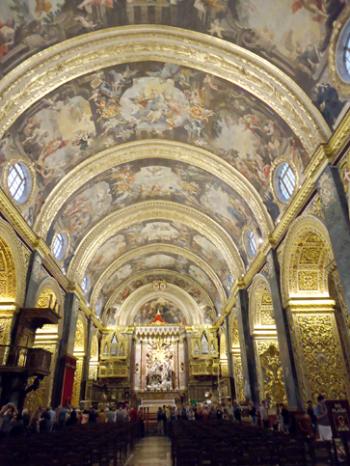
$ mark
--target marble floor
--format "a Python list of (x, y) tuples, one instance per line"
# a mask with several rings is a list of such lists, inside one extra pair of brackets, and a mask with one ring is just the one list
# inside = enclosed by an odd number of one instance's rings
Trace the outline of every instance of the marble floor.
[(166, 437), (160, 437), (153, 436), (149, 437), (146, 437), (137, 442), (133, 451), (127, 461), (125, 466), (172, 466), (171, 453), (171, 445), (170, 440)]

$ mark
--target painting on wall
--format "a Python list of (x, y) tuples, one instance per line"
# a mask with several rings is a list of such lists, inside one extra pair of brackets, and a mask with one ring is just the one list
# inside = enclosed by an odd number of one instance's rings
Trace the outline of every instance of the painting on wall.
[[(28, 56), (55, 43), (74, 36), (108, 27), (131, 24), (160, 24), (180, 27), (205, 33), (234, 43), (250, 50), (272, 62), (298, 82), (308, 94), (312, 94), (315, 102), (323, 111), (323, 87), (330, 84), (321, 80), (324, 58), (327, 53), (333, 21), (338, 17), (345, 4), (344, 0), (313, 1), (287, 0), (277, 2), (272, 0), (172, 0), (76, 0), (3, 0), (0, 4), (0, 57), (3, 69), (7, 70)], [(325, 115), (330, 124), (334, 123), (335, 117), (340, 110), (336, 105), (332, 114)]]
[(164, 323), (173, 324), (182, 324), (186, 325), (186, 321), (184, 317), (183, 312), (174, 303), (167, 299), (161, 297), (152, 299), (143, 304), (135, 316), (134, 321), (135, 324), (152, 324), (155, 320), (156, 314), (159, 314), (161, 319)]
[[(97, 152), (118, 144), (140, 139), (161, 138), (183, 142), (198, 146), (215, 153), (237, 169), (257, 189), (273, 220), (280, 215), (282, 207), (277, 201), (270, 185), (270, 175), (274, 162), (282, 157), (288, 158), (296, 168), (301, 178), (308, 157), (293, 133), (273, 111), (248, 93), (230, 83), (202, 72), (175, 65), (148, 62), (126, 65), (121, 65), (79, 78), (57, 89), (26, 112), (14, 125), (0, 143), (0, 164), (19, 156), (34, 164), (37, 175), (35, 196), (23, 207), (19, 206), (28, 222), (32, 224), (49, 193), (62, 177), (81, 162)], [(136, 188), (142, 177), (157, 179), (157, 173), (152, 173), (145, 167), (137, 176), (132, 165), (126, 170), (125, 165), (122, 175), (119, 167), (115, 167), (113, 174), (121, 192), (118, 202), (123, 201), (130, 176)], [(115, 201), (108, 189), (108, 182), (101, 181), (85, 188), (85, 196), (106, 199), (106, 203)], [(161, 175), (168, 178), (173, 167), (168, 166)], [(210, 190), (206, 196), (209, 202), (214, 193)]]

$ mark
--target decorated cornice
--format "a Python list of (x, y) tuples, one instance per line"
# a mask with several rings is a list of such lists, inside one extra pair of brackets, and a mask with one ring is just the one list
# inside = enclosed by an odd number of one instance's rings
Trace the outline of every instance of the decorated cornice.
[(247, 50), (236, 45), (217, 38), (196, 32), (167, 26), (145, 25), (133, 25), (106, 29), (78, 36), (55, 45), (44, 50), (27, 59), (6, 75), (0, 82), (0, 137), (26, 109), (60, 86), (80, 76), (118, 64), (146, 61), (157, 61), (173, 63), (192, 68), (220, 77), (246, 90), (273, 109), (292, 129), (310, 155), (314, 151), (318, 144), (326, 141), (331, 133), (321, 114), (301, 88), (295, 82), (279, 69), (264, 59)]
[[(109, 309), (115, 302), (121, 292), (126, 288), (133, 282), (138, 280), (142, 281), (146, 277), (148, 278), (154, 276), (156, 277), (161, 276), (170, 284), (173, 280), (178, 279), (184, 281), (188, 283), (192, 286), (200, 289), (202, 294), (204, 295), (205, 299), (210, 306), (215, 309), (213, 302), (206, 290), (195, 280), (190, 276), (186, 274), (182, 274), (178, 272), (166, 269), (153, 269), (155, 270), (144, 271), (137, 273), (123, 281), (115, 290), (107, 301), (105, 305), (104, 310)], [(102, 320), (104, 311), (103, 311), (101, 315)]]
[(84, 161), (72, 170), (56, 185), (47, 198), (35, 222), (34, 229), (41, 237), (45, 238), (56, 216), (66, 201), (84, 185), (97, 176), (120, 165), (138, 160), (155, 158), (165, 160), (176, 160), (197, 167), (220, 179), (229, 186), (245, 200), (256, 218), (264, 236), (268, 235), (273, 228), (273, 223), (260, 196), (252, 184), (236, 169), (220, 157), (204, 149), (188, 144), (167, 140), (154, 139), (137, 141), (118, 145), (98, 153)]
[(121, 209), (110, 214), (94, 226), (81, 241), (76, 250), (68, 270), (68, 277), (80, 283), (94, 255), (106, 240), (118, 233), (118, 231), (128, 226), (145, 220), (160, 219), (180, 222), (194, 229), (212, 241), (215, 246), (222, 252), (225, 259), (232, 274), (236, 277), (242, 273), (244, 269), (243, 263), (237, 247), (234, 243), (232, 239), (220, 225), (206, 215), (191, 207), (186, 206), (170, 201), (144, 201)]
[(104, 284), (108, 282), (116, 271), (125, 264), (135, 259), (147, 254), (154, 254), (159, 253), (164, 254), (168, 253), (178, 255), (186, 258), (191, 261), (205, 273), (214, 285), (218, 292), (221, 302), (225, 304), (226, 296), (222, 283), (213, 269), (202, 259), (187, 249), (167, 244), (158, 243), (148, 245), (136, 248), (123, 254), (110, 265), (100, 276), (93, 289), (91, 296), (91, 307), (95, 308), (99, 296)]
[(152, 284), (146, 284), (132, 293), (125, 301), (122, 305), (117, 316), (117, 326), (122, 326), (133, 325), (135, 317), (143, 304), (152, 299), (164, 298), (176, 304), (183, 314), (186, 319), (188, 325), (199, 325), (203, 323), (203, 318), (202, 313), (198, 305), (192, 297), (188, 293), (177, 286), (169, 283), (166, 290), (158, 291), (154, 291)]

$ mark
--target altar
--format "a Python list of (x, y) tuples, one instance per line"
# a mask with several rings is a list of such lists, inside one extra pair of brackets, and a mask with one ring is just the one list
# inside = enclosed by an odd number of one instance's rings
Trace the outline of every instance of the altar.
[(134, 372), (133, 389), (137, 397), (147, 404), (152, 402), (171, 405), (175, 404), (175, 401), (186, 388), (185, 353), (185, 331), (183, 326), (175, 324), (169, 324), (156, 318), (151, 324), (136, 326), (134, 334)]

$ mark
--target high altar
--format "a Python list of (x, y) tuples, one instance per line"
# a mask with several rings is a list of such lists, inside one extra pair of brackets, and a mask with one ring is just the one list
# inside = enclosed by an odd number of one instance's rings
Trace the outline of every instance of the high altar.
[[(181, 326), (163, 323), (152, 323), (154, 324), (144, 325), (136, 328), (134, 333), (135, 349), (135, 365), (133, 385), (135, 393), (142, 399), (148, 399), (153, 397), (149, 395), (156, 393), (167, 395), (165, 398), (177, 397), (181, 391), (186, 390), (185, 349), (185, 329)], [(163, 397), (159, 395), (153, 398), (158, 399)]]

